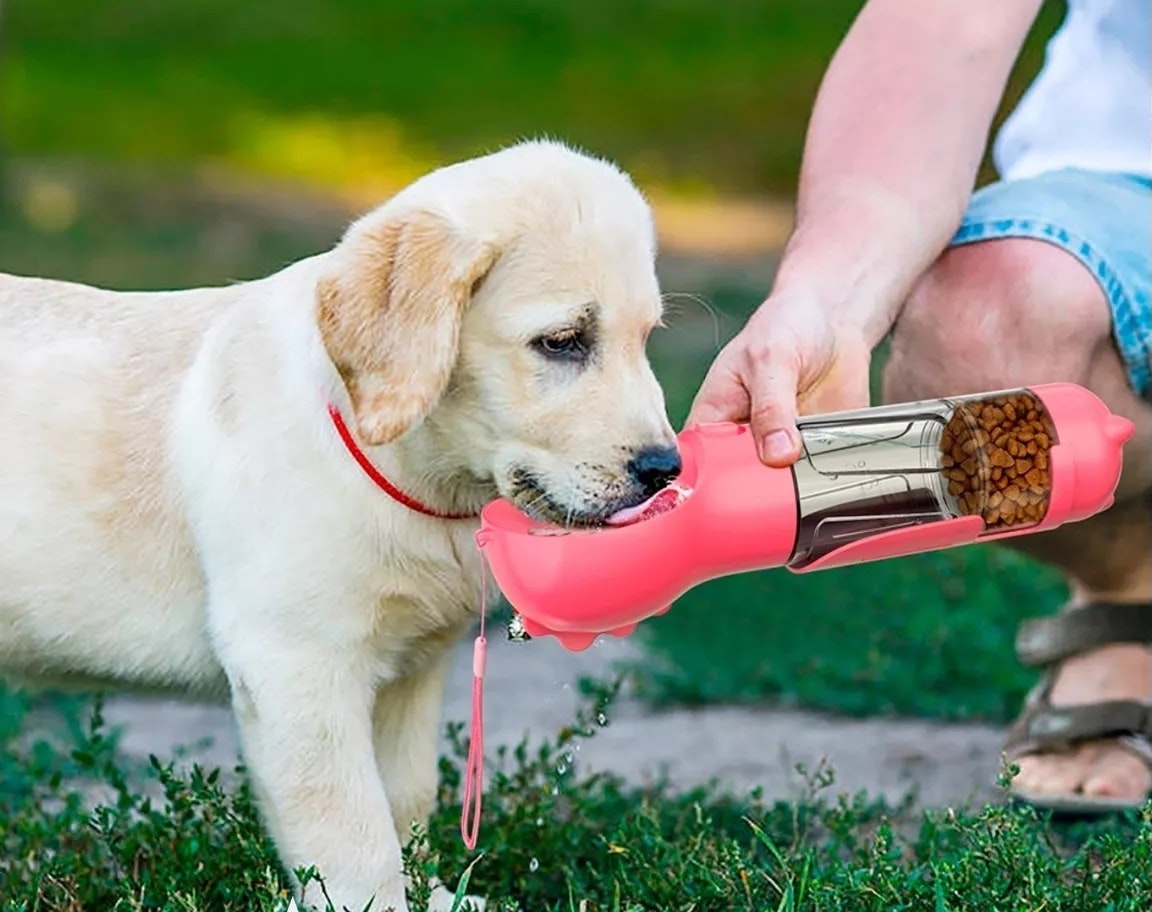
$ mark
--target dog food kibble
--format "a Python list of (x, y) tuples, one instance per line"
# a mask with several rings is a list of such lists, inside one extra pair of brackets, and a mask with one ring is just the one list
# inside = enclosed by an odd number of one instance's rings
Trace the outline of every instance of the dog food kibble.
[(1039, 523), (1047, 512), (1051, 490), (1048, 458), (1050, 449), (1056, 443), (1054, 427), (1042, 403), (1030, 393), (1022, 392), (961, 404), (954, 412), (942, 435), (940, 443), (940, 464), (947, 483), (947, 491), (956, 501), (962, 515), (981, 515), (989, 531)]

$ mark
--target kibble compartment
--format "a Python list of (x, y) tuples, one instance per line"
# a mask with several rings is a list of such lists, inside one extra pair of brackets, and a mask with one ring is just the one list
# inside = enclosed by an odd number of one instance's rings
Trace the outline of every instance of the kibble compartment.
[(984, 522), (984, 535), (1025, 528), (1043, 521), (1052, 493), (1047, 454), (1056, 443), (1055, 428), (1040, 399), (1025, 388), (974, 396), (936, 399), (801, 420), (799, 427), (804, 446), (802, 457), (793, 469), (798, 507), (797, 542), (788, 566), (799, 570), (852, 542), (900, 529), (978, 514)]

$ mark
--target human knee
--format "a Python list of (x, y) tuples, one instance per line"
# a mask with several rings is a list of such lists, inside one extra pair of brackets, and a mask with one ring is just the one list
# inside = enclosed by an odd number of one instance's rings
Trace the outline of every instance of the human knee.
[(948, 249), (916, 284), (893, 330), (884, 380), (885, 400), (897, 401), (1058, 381), (1085, 383), (1102, 347), (1110, 343), (1110, 313), (1102, 289), (1090, 273), (1068, 253), (1044, 242), (1027, 239), (1002, 239)]

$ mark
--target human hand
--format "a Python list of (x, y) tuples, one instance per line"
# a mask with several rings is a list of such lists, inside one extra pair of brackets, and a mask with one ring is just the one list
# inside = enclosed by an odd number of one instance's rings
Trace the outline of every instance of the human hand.
[(863, 330), (849, 323), (837, 325), (814, 298), (794, 295), (771, 295), (754, 313), (743, 328), (718, 354), (694, 400), (687, 423), (749, 421), (762, 463), (781, 468), (794, 463), (802, 451), (796, 423), (798, 415), (868, 407), (871, 348)]

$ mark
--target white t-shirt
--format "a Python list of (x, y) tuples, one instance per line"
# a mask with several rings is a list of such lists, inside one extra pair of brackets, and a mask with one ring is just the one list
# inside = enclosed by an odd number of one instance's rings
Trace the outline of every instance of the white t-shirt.
[(1067, 17), (1048, 43), (1043, 67), (997, 135), (993, 148), (993, 159), (1002, 179), (1018, 179), (1066, 167), (1152, 176), (1152, 0), (1067, 0)]

